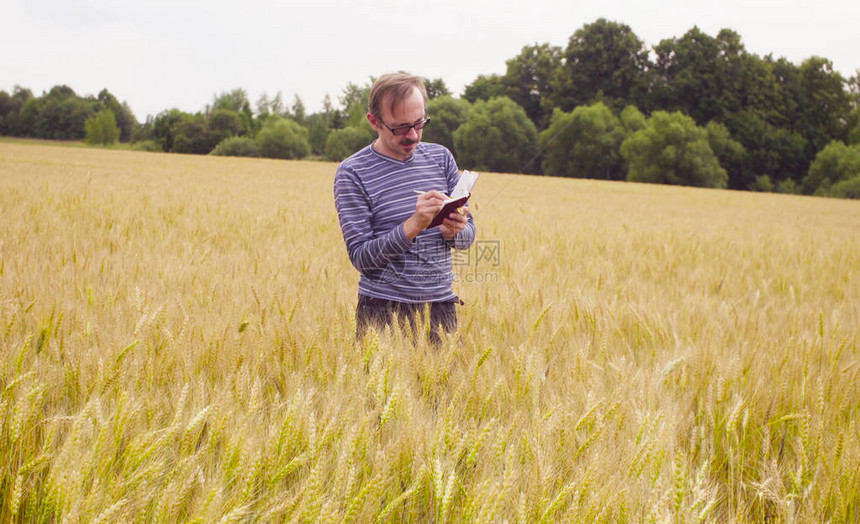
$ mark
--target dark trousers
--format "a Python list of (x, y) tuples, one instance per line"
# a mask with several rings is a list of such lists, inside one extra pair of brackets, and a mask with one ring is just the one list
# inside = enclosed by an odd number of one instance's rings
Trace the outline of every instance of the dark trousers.
[(392, 324), (395, 318), (399, 327), (410, 334), (414, 340), (420, 332), (419, 327), (424, 327), (425, 311), (429, 305), (429, 337), (432, 344), (437, 346), (441, 344), (441, 332), (452, 334), (457, 328), (457, 315), (456, 306), (461, 301), (420, 303), (407, 303), (374, 298), (359, 294), (356, 312), (356, 338), (360, 340), (371, 326), (381, 330)]

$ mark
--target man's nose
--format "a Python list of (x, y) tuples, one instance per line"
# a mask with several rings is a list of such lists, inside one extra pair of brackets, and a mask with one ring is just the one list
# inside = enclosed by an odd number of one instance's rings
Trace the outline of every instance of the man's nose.
[(410, 127), (406, 137), (415, 140), (419, 139), (418, 138), (418, 130), (415, 129), (415, 127)]

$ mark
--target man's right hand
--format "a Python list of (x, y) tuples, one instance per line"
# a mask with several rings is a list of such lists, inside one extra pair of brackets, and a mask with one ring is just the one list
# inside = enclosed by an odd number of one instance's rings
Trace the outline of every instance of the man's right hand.
[(443, 206), (444, 201), (447, 199), (446, 195), (436, 190), (432, 190), (419, 195), (416, 204), (415, 211), (412, 216), (403, 223), (404, 232), (409, 239), (412, 240), (431, 223), (433, 219)]

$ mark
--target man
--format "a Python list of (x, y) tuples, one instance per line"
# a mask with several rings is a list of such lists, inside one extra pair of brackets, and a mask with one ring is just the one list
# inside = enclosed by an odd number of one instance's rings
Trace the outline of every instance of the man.
[(371, 87), (366, 117), (379, 136), (371, 143), (345, 160), (338, 167), (334, 183), (335, 204), (350, 260), (360, 273), (358, 304), (356, 311), (357, 337), (361, 338), (369, 327), (385, 327), (395, 318), (402, 327), (409, 323), (414, 334), (417, 328), (415, 321), (424, 319), (425, 309), (429, 306), (431, 340), (435, 345), (441, 342), (440, 331), (453, 332), (457, 326), (456, 305), (462, 303), (452, 290), (453, 273), (450, 249), (468, 249), (475, 237), (475, 223), (465, 207), (465, 214), (452, 213), (437, 227), (427, 228), (459, 180), (459, 172), (452, 154), (442, 145), (421, 142), (422, 129), (430, 122), (426, 112), (427, 96), (423, 78), (402, 72), (383, 75)]

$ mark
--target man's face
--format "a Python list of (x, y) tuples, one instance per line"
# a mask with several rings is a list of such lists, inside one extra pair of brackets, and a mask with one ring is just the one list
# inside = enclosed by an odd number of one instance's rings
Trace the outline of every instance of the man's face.
[(368, 119), (378, 133), (378, 139), (374, 146), (378, 152), (390, 157), (401, 160), (409, 159), (421, 138), (422, 132), (411, 127), (406, 135), (396, 136), (387, 128), (394, 128), (405, 125), (411, 125), (422, 121), (425, 116), (424, 99), (417, 88), (391, 112), (390, 102), (387, 98), (383, 100), (381, 111), (381, 120), (368, 113)]

